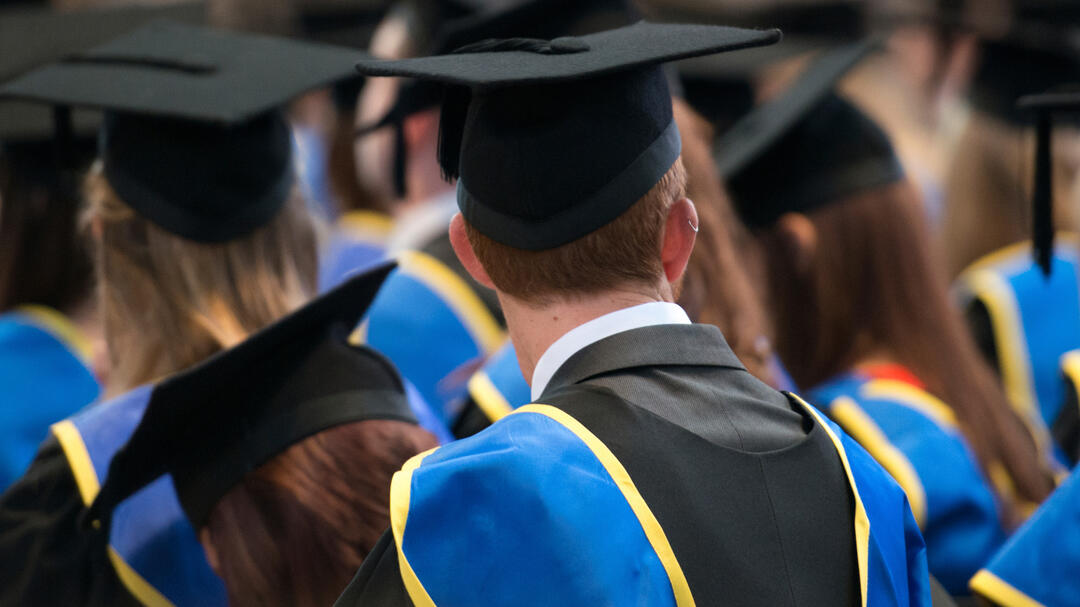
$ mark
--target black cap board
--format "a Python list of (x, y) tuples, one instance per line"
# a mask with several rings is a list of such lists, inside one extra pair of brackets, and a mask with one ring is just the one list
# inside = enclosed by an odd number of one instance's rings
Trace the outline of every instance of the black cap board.
[[(18, 7), (0, 12), (0, 84), (40, 65), (51, 62), (102, 43), (155, 19), (165, 18), (190, 23), (200, 23), (204, 20), (205, 6), (202, 2), (185, 2), (161, 6), (130, 6), (59, 12), (50, 9)], [(0, 142), (11, 143), (46, 141), (52, 138), (55, 130), (52, 110), (40, 105), (16, 102), (2, 102), (0, 106)], [(93, 135), (100, 124), (100, 114), (83, 110), (73, 117), (73, 132), (77, 135)]]
[(145, 218), (174, 234), (201, 242), (220, 242), (242, 236), (273, 218), (289, 196), (293, 182), (290, 132), (279, 106), (308, 90), (355, 76), (356, 50), (249, 34), (234, 33), (160, 20), (101, 45), (69, 56), (0, 85), (0, 98), (32, 101), (60, 107), (86, 107), (106, 110), (100, 141), (105, 177), (120, 197)]
[(768, 226), (786, 212), (806, 212), (867, 189), (901, 180), (905, 176), (890, 141), (881, 129), (853, 105), (832, 93), (837, 81), (879, 45), (877, 41), (871, 40), (833, 50), (819, 57), (785, 92), (760, 106), (733, 126), (717, 143), (717, 164), (726, 181), (736, 209), (745, 224), (753, 228)]
[(1080, 113), (1080, 88), (1070, 87), (1071, 91), (1063, 92), (1058, 91), (1036, 95), (1025, 96), (1017, 102), (1018, 110), (1034, 115), (1037, 129), (1035, 170), (1033, 194), (1033, 251), (1036, 262), (1047, 277), (1051, 274), (1054, 236), (1053, 213), (1053, 193), (1052, 132), (1055, 119), (1065, 115), (1070, 118), (1069, 123), (1075, 125), (1075, 117)]
[(115, 506), (164, 474), (170, 474), (185, 514), (197, 529), (205, 523), (215, 504), (250, 472), (294, 444), (310, 436), (339, 425), (366, 420), (397, 420), (415, 424), (399, 374), (388, 360), (367, 346), (349, 344), (348, 338), (395, 264), (385, 263), (355, 277), (237, 345), (155, 386), (145, 413), (128, 442), (113, 456), (104, 485), (87, 512), (85, 522), (107, 522)]
[(448, 85), (440, 119), (439, 163), (448, 178), (458, 178), (458, 202), (466, 221), (493, 240), (519, 249), (542, 250), (564, 245), (608, 224), (648, 192), (674, 164), (682, 147), (672, 116), (670, 93), (661, 64), (684, 58), (771, 44), (780, 40), (780, 32), (697, 25), (643, 23), (578, 37), (562, 37), (552, 40), (520, 38), (481, 41), (445, 55), (396, 61), (364, 60), (357, 67), (368, 76), (405, 76)]

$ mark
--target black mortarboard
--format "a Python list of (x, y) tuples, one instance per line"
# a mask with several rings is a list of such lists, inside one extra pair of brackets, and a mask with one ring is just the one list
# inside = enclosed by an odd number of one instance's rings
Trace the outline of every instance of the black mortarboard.
[(879, 44), (868, 41), (833, 50), (818, 58), (787, 91), (756, 109), (737, 123), (718, 143), (718, 167), (725, 178), (736, 209), (745, 223), (752, 228), (767, 226), (787, 212), (806, 212), (867, 189), (901, 180), (904, 174), (891, 143), (882, 129), (854, 106), (833, 93), (836, 82)]
[(306, 91), (356, 74), (351, 68), (357, 54), (355, 50), (248, 34), (239, 34), (163, 21), (150, 24), (103, 45), (67, 57), (0, 86), (0, 97), (42, 102), (61, 107), (88, 107), (106, 110), (101, 136), (101, 152), (106, 180), (126, 203), (163, 229), (189, 239), (204, 242), (219, 242), (238, 237), (271, 220), (289, 196), (293, 183), (290, 130), (278, 106)]
[(115, 506), (164, 474), (170, 474), (184, 512), (196, 528), (203, 525), (216, 503), (249, 473), (297, 442), (338, 425), (367, 420), (396, 420), (414, 423), (401, 379), (391, 362), (367, 346), (349, 344), (349, 335), (395, 264), (389, 262), (359, 275), (239, 344), (155, 386), (146, 411), (131, 437), (112, 459), (106, 480), (86, 516), (86, 522), (102, 520), (107, 523)]
[(1074, 87), (1068, 92), (1056, 92), (1027, 96), (1020, 99), (1017, 105), (1020, 110), (1035, 114), (1037, 130), (1035, 172), (1033, 192), (1033, 251), (1036, 262), (1047, 276), (1051, 273), (1054, 235), (1053, 214), (1053, 191), (1052, 132), (1055, 115), (1065, 114), (1069, 115), (1070, 123), (1075, 124), (1075, 117), (1080, 111), (1080, 91)]
[(511, 247), (532, 250), (550, 249), (571, 242), (611, 222), (649, 191), (669, 170), (682, 150), (672, 112), (669, 89), (661, 64), (683, 58), (771, 44), (780, 40), (780, 33), (713, 26), (642, 23), (594, 34), (550, 40), (519, 38), (484, 41), (455, 50), (453, 54), (397, 61), (363, 60), (357, 67), (367, 75), (412, 77), (448, 85), (440, 119), (439, 163), (448, 178), (458, 177), (458, 203), (465, 218), (484, 235)]

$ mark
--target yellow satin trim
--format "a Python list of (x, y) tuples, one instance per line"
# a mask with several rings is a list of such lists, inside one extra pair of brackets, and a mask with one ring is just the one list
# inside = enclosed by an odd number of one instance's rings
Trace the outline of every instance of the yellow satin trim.
[(474, 374), (468, 383), (468, 392), (478, 407), (492, 423), (511, 413), (513, 409), (510, 404), (494, 384), (487, 373), (482, 370)]
[(865, 383), (860, 390), (860, 395), (867, 399), (879, 399), (892, 401), (917, 411), (936, 423), (942, 430), (953, 431), (958, 431), (958, 422), (954, 412), (949, 406), (939, 399), (917, 387), (901, 381), (882, 379), (877, 379)]
[(1043, 604), (1035, 600), (1006, 582), (988, 570), (982, 569), (970, 580), (969, 586), (973, 591), (993, 601), (1002, 607), (1043, 607)]
[(92, 347), (90, 342), (82, 332), (65, 316), (52, 308), (35, 304), (27, 304), (15, 307), (15, 311), (22, 314), (30, 319), (39, 327), (52, 335), (85, 364), (89, 366), (92, 360)]
[(436, 607), (434, 603), (405, 556), (403, 548), (403, 536), (405, 531), (410, 505), (412, 476), (424, 458), (436, 449), (430, 449), (411, 458), (405, 463), (401, 470), (395, 473), (391, 480), (390, 504), (391, 530), (395, 540), (400, 572), (403, 583), (415, 607)]
[(831, 440), (841, 459), (855, 502), (855, 514), (854, 518), (857, 555), (860, 579), (861, 605), (866, 607), (868, 600), (868, 570), (869, 548), (870, 522), (856, 484), (846, 452), (840, 439), (833, 431), (819, 413), (798, 396), (792, 394), (826, 432)]
[(432, 256), (416, 251), (407, 251), (399, 254), (397, 258), (401, 271), (417, 279), (429, 287), (446, 302), (479, 345), (485, 355), (493, 354), (505, 341), (504, 331), (479, 297), (468, 284), (449, 268)]
[[(64, 420), (53, 425), (51, 431), (58, 441), (68, 461), (84, 504), (89, 507), (100, 490), (100, 484), (87, 449), (79, 431), (70, 420)], [(120, 581), (137, 600), (149, 607), (174, 607), (172, 603), (130, 566), (112, 546), (108, 546), (108, 556)]]
[(389, 216), (379, 212), (364, 210), (354, 210), (344, 214), (337, 220), (337, 226), (351, 236), (360, 240), (377, 244), (385, 244), (394, 226), (393, 219)]

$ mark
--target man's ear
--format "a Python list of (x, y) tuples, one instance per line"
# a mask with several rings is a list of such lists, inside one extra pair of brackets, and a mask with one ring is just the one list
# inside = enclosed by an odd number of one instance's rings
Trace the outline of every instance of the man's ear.
[(666, 278), (668, 282), (673, 284), (679, 281), (684, 273), (695, 243), (699, 225), (699, 219), (695, 206), (691, 200), (684, 197), (674, 202), (669, 209), (664, 229), (663, 243), (661, 251), (661, 258)]
[(463, 216), (458, 212), (452, 219), (449, 230), (449, 235), (452, 246), (456, 255), (466, 270), (477, 282), (486, 287), (494, 290), (495, 286), (476, 256), (468, 237)]
[(804, 214), (791, 212), (780, 217), (776, 224), (776, 228), (781, 237), (780, 241), (786, 256), (793, 261), (793, 265), (800, 273), (806, 272), (813, 262), (816, 255), (818, 240), (817, 230), (812, 221)]

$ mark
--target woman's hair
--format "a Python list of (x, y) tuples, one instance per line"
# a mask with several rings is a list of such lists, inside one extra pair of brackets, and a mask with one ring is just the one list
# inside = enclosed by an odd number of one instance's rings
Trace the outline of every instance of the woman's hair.
[(767, 321), (762, 304), (736, 254), (733, 238), (741, 236), (742, 224), (736, 219), (728, 198), (721, 185), (711, 153), (712, 127), (684, 102), (676, 99), (672, 105), (683, 143), (682, 158), (687, 174), (687, 196), (695, 203), (699, 220), (697, 239), (684, 276), (679, 302), (695, 322), (712, 324), (720, 328), (733, 351), (753, 375), (768, 383), (775, 383), (768, 365), (771, 352), (767, 335)]
[[(807, 215), (817, 231), (814, 255), (801, 272), (785, 238), (776, 227), (759, 235), (767, 261), (773, 311), (777, 326), (777, 348), (797, 384), (810, 388), (855, 367), (859, 362), (878, 357), (904, 365), (926, 384), (927, 390), (950, 405), (982, 468), (993, 479), (1002, 467), (1011, 479), (1020, 498), (1038, 503), (1052, 490), (1052, 481), (1038, 456), (1035, 444), (1009, 405), (1005, 395), (979, 354), (957, 311), (950, 304), (946, 286), (915, 191), (907, 182), (875, 189), (819, 209)], [(1006, 503), (1006, 520), (1011, 521), (1011, 504)]]
[(303, 304), (314, 290), (317, 273), (316, 236), (302, 199), (295, 194), (271, 221), (243, 237), (222, 243), (198, 243), (172, 234), (147, 221), (122, 202), (104, 178), (99, 163), (90, 172), (85, 185), (87, 208), (84, 221), (95, 233), (95, 253), (100, 303), (110, 361), (108, 394), (116, 394), (190, 366), (237, 342)]
[(0, 148), (0, 242), (4, 248), (0, 259), (0, 312), (26, 303), (43, 305), (68, 313), (90, 297), (93, 272), (89, 253), (78, 233), (79, 196), (75, 180), (59, 169), (53, 146), (49, 143), (37, 144), (26, 143)]
[(320, 606), (333, 604), (389, 524), (389, 494), (391, 477), (411, 456), (437, 445), (434, 437), (419, 427), (405, 422), (380, 420), (352, 423), (327, 430), (296, 444), (252, 472), (217, 503), (206, 523), (219, 574), (226, 584), (230, 605), (291, 606)]

